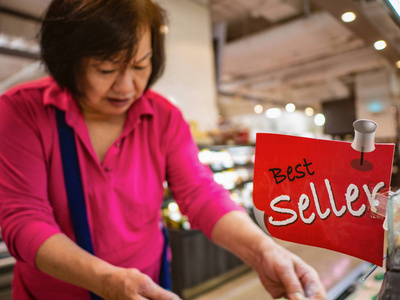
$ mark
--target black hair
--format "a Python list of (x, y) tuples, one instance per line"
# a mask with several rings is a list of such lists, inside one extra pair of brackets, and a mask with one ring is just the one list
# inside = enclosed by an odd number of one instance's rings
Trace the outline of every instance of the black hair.
[(152, 70), (146, 89), (152, 85), (162, 74), (165, 64), (164, 35), (162, 29), (166, 24), (165, 11), (152, 0), (52, 0), (44, 16), (39, 36), (41, 48), (41, 58), (47, 69), (52, 76), (61, 87), (66, 89), (76, 96), (81, 95), (78, 82), (82, 64), (83, 58), (94, 57), (101, 60), (109, 60), (123, 54), (126, 62), (130, 61), (136, 50), (140, 36), (140, 29), (149, 26), (151, 31), (152, 49)]

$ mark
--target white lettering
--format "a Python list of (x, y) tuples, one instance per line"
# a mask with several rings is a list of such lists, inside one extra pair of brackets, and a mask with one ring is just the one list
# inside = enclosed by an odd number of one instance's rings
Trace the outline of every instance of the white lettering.
[[(316, 219), (317, 215), (323, 220), (329, 217), (331, 210), (329, 207), (323, 213), (321, 210), (320, 204), (315, 185), (313, 182), (310, 182), (310, 186), (314, 201), (316, 212), (311, 211), (308, 217), (305, 216), (305, 212), (310, 208), (311, 201), (309, 196), (305, 194), (301, 194), (297, 203), (298, 209), (298, 214), (294, 209), (276, 206), (283, 201), (291, 202), (290, 196), (286, 195), (282, 195), (277, 197), (271, 201), (270, 206), (273, 211), (278, 213), (290, 215), (285, 220), (277, 221), (273, 216), (269, 216), (268, 220), (271, 225), (276, 226), (285, 226), (294, 223), (299, 218), (306, 224), (312, 224)], [(352, 216), (356, 217), (360, 217), (364, 215), (367, 209), (366, 205), (363, 203), (357, 211), (353, 207), (354, 203), (360, 198), (360, 189), (354, 184), (349, 184), (345, 194), (346, 205), (344, 205), (338, 210), (331, 184), (329, 180), (325, 178), (324, 182), (327, 190), (331, 208), (336, 217), (342, 217), (346, 212), (346, 207)], [(379, 182), (373, 189), (371, 193), (367, 184), (363, 184), (363, 188), (373, 211), (374, 208), (373, 203), (378, 192), (385, 186), (384, 182)]]
[(367, 185), (365, 184), (364, 183), (363, 188), (367, 196), (372, 211), (376, 213), (377, 209), (374, 203), (374, 201), (379, 190), (385, 186), (384, 182), (379, 182), (374, 188), (372, 194), (371, 194)]
[(294, 223), (297, 219), (298, 217), (295, 211), (291, 209), (286, 208), (276, 207), (275, 205), (282, 201), (290, 201), (290, 197), (286, 195), (282, 195), (275, 198), (275, 199), (271, 201), (270, 206), (273, 211), (281, 213), (288, 214), (292, 215), (292, 217), (288, 219), (281, 221), (275, 221), (271, 215), (268, 219), (271, 225), (278, 226), (285, 226)]
[(305, 218), (304, 213), (305, 210), (309, 208), (310, 204), (310, 201), (308, 196), (304, 194), (302, 194), (299, 199), (298, 207), (299, 209), (299, 214), (302, 221), (306, 224), (310, 224), (314, 222), (315, 218), (316, 217), (314, 212), (307, 218)]
[(366, 205), (364, 204), (361, 206), (359, 210), (355, 211), (352, 207), (352, 203), (358, 199), (359, 197), (359, 190), (357, 186), (353, 184), (350, 184), (347, 189), (345, 196), (346, 197), (347, 207), (349, 211), (353, 216), (358, 217), (362, 216), (364, 213), (366, 209)]
[(318, 214), (321, 219), (325, 219), (329, 216), (330, 212), (330, 210), (328, 207), (324, 213), (321, 212), (321, 207), (320, 209), (319, 200), (316, 191), (314, 183), (310, 182), (310, 185), (314, 199), (315, 204), (317, 211)]
[(325, 183), (328, 193), (332, 209), (334, 213), (337, 217), (341, 217), (345, 212), (346, 211), (346, 207), (343, 205), (341, 209), (338, 211), (336, 207), (336, 205), (331, 187), (330, 183), (328, 179), (325, 179)]

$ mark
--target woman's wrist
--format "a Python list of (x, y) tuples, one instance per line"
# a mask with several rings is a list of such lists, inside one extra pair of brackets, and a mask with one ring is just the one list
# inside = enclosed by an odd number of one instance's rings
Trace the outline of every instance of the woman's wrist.
[(52, 236), (41, 245), (36, 254), (36, 265), (39, 270), (58, 279), (83, 288), (91, 291), (95, 293), (101, 293), (104, 288), (104, 279), (116, 269), (116, 267), (92, 255), (79, 247), (64, 234), (57, 234)]
[(249, 216), (242, 212), (233, 211), (227, 214), (220, 219), (213, 230), (212, 237), (213, 241), (225, 248), (231, 251), (252, 267), (255, 268), (259, 265), (263, 258), (265, 252), (276, 246), (275, 242), (257, 226)]

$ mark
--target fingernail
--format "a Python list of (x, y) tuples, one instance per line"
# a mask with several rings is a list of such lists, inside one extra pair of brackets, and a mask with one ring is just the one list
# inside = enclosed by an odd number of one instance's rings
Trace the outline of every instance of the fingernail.
[(293, 296), (293, 300), (304, 300), (306, 299), (304, 295), (302, 293), (298, 292), (296, 293), (294, 293)]

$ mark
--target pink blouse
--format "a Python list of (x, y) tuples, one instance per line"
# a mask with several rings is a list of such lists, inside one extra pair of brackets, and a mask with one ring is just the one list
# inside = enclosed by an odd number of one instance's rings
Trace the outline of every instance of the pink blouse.
[(213, 175), (209, 168), (198, 161), (198, 151), (180, 111), (163, 97), (149, 90), (130, 107), (123, 133), (108, 150), (103, 162), (99, 162), (90, 141), (86, 125), (76, 101), (68, 92), (61, 90), (52, 78), (47, 77), (36, 81), (23, 84), (10, 90), (0, 97), (0, 224), (3, 238), (10, 252), (17, 260), (14, 271), (13, 294), (14, 299), (89, 299), (89, 293), (82, 289), (57, 280), (39, 271), (34, 263), (37, 250), (46, 239), (57, 233), (63, 233), (74, 240), (64, 184), (54, 107), (66, 111), (66, 122), (74, 129), (90, 228), (96, 256), (117, 266), (137, 268), (150, 276), (157, 282), (163, 241), (160, 229), (161, 212), (160, 208), (163, 200), (163, 181), (167, 182), (183, 214), (187, 215), (193, 228), (201, 229), (208, 237), (219, 218), (229, 211), (242, 209), (231, 200), (227, 191), (213, 181)]

